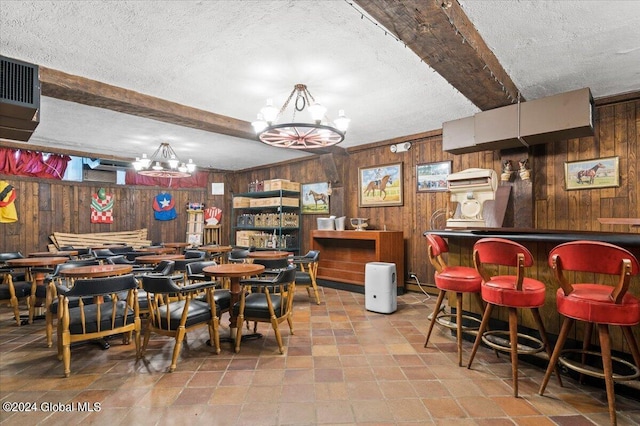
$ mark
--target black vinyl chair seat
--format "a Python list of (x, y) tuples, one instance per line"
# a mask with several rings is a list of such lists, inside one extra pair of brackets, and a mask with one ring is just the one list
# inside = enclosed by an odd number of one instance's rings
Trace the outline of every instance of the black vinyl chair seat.
[[(27, 281), (13, 281), (13, 285), (16, 297), (19, 298), (26, 297), (30, 296), (31, 292), (32, 283)], [(11, 298), (9, 287), (6, 285), (0, 285), (0, 300), (6, 300)]]
[[(258, 318), (266, 320), (270, 319), (271, 315), (268, 304), (266, 294), (264, 293), (249, 293), (245, 298), (244, 316), (247, 318)], [(279, 295), (270, 294), (271, 300), (274, 312), (279, 312), (282, 310), (283, 304), (286, 305), (287, 300)], [(239, 303), (234, 306), (234, 315), (239, 315)]]
[[(160, 322), (163, 328), (177, 329), (180, 325), (181, 319), (186, 302), (184, 299), (171, 303), (169, 314), (169, 324), (167, 324), (167, 312), (169, 305), (163, 305), (158, 307)], [(211, 310), (209, 304), (206, 302), (195, 299), (189, 303), (187, 317), (184, 327), (189, 327), (201, 323), (209, 321), (211, 318)]]

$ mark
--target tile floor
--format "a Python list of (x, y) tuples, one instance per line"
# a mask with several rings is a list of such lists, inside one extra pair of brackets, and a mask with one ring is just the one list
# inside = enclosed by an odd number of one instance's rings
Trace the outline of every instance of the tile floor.
[[(283, 334), (287, 347), (286, 355), (279, 355), (273, 334), (267, 324), (260, 324), (259, 330), (265, 333), (265, 339), (244, 342), (240, 354), (233, 353), (229, 344), (224, 344), (221, 354), (215, 355), (205, 343), (208, 337), (206, 330), (191, 333), (175, 373), (165, 373), (172, 351), (172, 341), (165, 337), (153, 336), (145, 361), (135, 362), (133, 344), (124, 347), (119, 339), (113, 339), (111, 349), (104, 351), (91, 344), (72, 348), (71, 378), (63, 379), (63, 370), (54, 350), (46, 347), (43, 321), (17, 328), (6, 305), (0, 308), (0, 395), (3, 402), (50, 403), (54, 409), (72, 403), (99, 403), (100, 411), (73, 411), (0, 412), (1, 425), (45, 424), (166, 425), (198, 424), (217, 425), (388, 425), (402, 424), (439, 425), (605, 425), (609, 423), (604, 389), (579, 386), (568, 377), (562, 389), (552, 377), (545, 396), (538, 396), (537, 391), (543, 372), (539, 367), (520, 362), (520, 399), (512, 397), (510, 364), (508, 356), (497, 357), (485, 347), (480, 350), (471, 370), (458, 367), (455, 340), (445, 329), (437, 327), (428, 348), (423, 348), (427, 318), (435, 301), (415, 292), (398, 297), (398, 311), (390, 315), (369, 312), (364, 309), (364, 295), (324, 287), (323, 304), (315, 305), (301, 290), (295, 300), (295, 336), (290, 336), (285, 322)], [(638, 399), (617, 396), (618, 425), (640, 425), (640, 389)], [(228, 318), (222, 320), (221, 335), (228, 333)], [(464, 342), (464, 360), (468, 359), (471, 343)]]

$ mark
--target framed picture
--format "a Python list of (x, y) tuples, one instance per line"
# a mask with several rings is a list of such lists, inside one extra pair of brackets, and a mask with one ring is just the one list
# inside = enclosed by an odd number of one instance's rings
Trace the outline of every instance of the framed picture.
[(613, 187), (620, 187), (619, 157), (610, 157), (597, 159), (569, 162), (565, 162), (565, 178), (566, 190), (587, 189)]
[(393, 163), (395, 164), (379, 165), (371, 167), (359, 168), (359, 190), (358, 195), (359, 203), (359, 207), (398, 206), (403, 205), (403, 178), (402, 174), (403, 168), (403, 163)]
[(302, 201), (301, 199), (302, 213), (305, 214), (329, 214), (329, 186), (328, 182), (321, 182), (317, 183), (301, 184), (301, 193)]
[(446, 178), (452, 171), (452, 161), (443, 161), (439, 162), (434, 162), (416, 165), (416, 170), (417, 192), (447, 191), (447, 183)]

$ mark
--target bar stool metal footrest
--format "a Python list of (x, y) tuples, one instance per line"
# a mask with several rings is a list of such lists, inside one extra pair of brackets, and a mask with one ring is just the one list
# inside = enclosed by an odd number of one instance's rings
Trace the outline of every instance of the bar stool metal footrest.
[[(508, 331), (504, 330), (492, 330), (484, 332), (481, 338), (484, 343), (493, 349), (504, 352), (511, 352), (511, 344), (509, 338), (510, 335)], [(527, 334), (517, 333), (519, 342), (517, 346), (517, 350), (518, 354), (532, 355), (544, 351), (545, 349), (544, 343), (539, 339)], [(537, 346), (525, 345), (520, 343), (520, 339), (535, 343)], [(503, 336), (507, 336), (507, 338), (501, 337)]]
[[(462, 317), (463, 321), (461, 327), (462, 333), (471, 333), (478, 330), (481, 322), (481, 320), (473, 316), (463, 314)], [(436, 323), (449, 329), (453, 330), (457, 329), (457, 325), (455, 321), (457, 317), (455, 313), (440, 313), (436, 318)], [(478, 326), (465, 325), (465, 321), (470, 322), (476, 323)], [(443, 319), (447, 317), (447, 320)]]
[[(604, 380), (606, 377), (603, 370), (581, 362), (573, 360), (565, 354), (581, 354), (592, 355), (602, 359), (602, 356), (600, 352), (587, 350), (575, 349), (566, 349), (561, 351), (558, 361), (562, 365), (579, 373)], [(619, 357), (612, 356), (611, 359), (613, 364), (617, 363), (628, 368), (631, 373), (629, 374), (625, 374), (613, 373), (612, 377), (614, 381), (625, 381), (637, 379), (640, 375), (640, 369), (635, 365)]]

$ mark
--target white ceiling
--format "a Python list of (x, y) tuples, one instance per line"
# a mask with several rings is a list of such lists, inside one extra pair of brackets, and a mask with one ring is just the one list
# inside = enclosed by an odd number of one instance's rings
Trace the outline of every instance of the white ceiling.
[[(353, 120), (342, 147), (350, 147), (441, 128), (443, 122), (475, 114), (479, 110), (406, 47), (346, 0), (82, 1), (5, 1), (0, 1), (0, 54), (68, 73), (245, 121), (252, 121), (269, 96), (280, 106), (297, 82), (306, 84), (315, 98), (328, 108), (328, 115), (335, 118), (340, 108)], [(530, 100), (589, 86), (595, 98), (640, 90), (640, 1), (550, 1), (458, 0), (463, 9), (526, 99)], [(169, 141), (182, 159), (192, 158), (200, 166), (229, 170), (238, 170), (287, 160), (310, 154), (265, 146), (259, 142), (206, 132), (43, 96), (40, 123), (27, 145), (38, 145), (132, 159), (144, 152), (151, 154), (161, 141)]]

